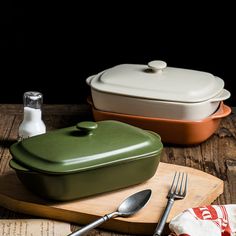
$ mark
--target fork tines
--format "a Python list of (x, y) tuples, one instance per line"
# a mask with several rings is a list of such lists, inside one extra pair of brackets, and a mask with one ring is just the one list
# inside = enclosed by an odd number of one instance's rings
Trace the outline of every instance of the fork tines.
[(168, 197), (171, 198), (181, 199), (185, 197), (187, 192), (187, 186), (188, 178), (188, 174), (183, 172), (175, 172), (175, 173), (170, 190), (169, 189)]

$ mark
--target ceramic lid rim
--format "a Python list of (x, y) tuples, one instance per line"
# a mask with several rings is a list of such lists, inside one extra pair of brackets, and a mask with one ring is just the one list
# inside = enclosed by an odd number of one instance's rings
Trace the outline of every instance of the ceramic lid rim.
[(10, 153), (16, 161), (32, 169), (44, 172), (55, 173), (63, 173), (79, 171), (85, 169), (95, 168), (98, 166), (108, 165), (109, 163), (124, 162), (133, 159), (149, 155), (153, 155), (163, 149), (160, 136), (149, 131), (143, 130), (137, 127), (124, 123), (116, 121), (107, 120), (96, 122), (98, 127), (90, 133), (85, 133), (77, 129), (77, 126), (73, 126), (48, 132), (44, 134), (32, 137), (16, 143), (10, 147)]

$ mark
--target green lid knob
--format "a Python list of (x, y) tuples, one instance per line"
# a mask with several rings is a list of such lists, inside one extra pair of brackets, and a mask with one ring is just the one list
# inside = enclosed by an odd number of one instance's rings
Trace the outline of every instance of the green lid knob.
[(95, 130), (98, 126), (96, 122), (88, 121), (82, 121), (84, 122), (79, 122), (76, 126), (78, 129), (82, 131), (87, 133), (91, 133), (91, 131)]

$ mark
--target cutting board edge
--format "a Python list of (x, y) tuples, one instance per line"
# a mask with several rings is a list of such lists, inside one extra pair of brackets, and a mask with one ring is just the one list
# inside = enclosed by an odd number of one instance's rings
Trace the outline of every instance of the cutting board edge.
[[(14, 199), (6, 195), (4, 195), (0, 193), (0, 198), (1, 206), (13, 211), (29, 215), (40, 216), (48, 218), (62, 220), (64, 221), (78, 223), (78, 219), (80, 216), (82, 220), (88, 218), (89, 220), (92, 215), (90, 215), (85, 213), (69, 211), (67, 210), (51, 206), (50, 207), (50, 211), (48, 210), (49, 206), (30, 202), (26, 202), (19, 200)], [(67, 217), (75, 220), (73, 221), (66, 220), (66, 218), (65, 217), (61, 217), (62, 214)], [(86, 220), (85, 223), (87, 222)]]
[[(0, 205), (13, 211), (26, 214), (44, 218), (49, 218), (66, 222), (69, 222), (83, 225), (87, 224), (100, 217), (100, 216), (94, 214), (90, 214), (86, 212), (70, 211), (66, 209), (58, 208), (58, 206), (50, 206), (50, 211), (48, 208), (49, 206), (41, 203), (28, 201), (26, 202), (21, 199), (15, 199), (8, 195), (0, 193)], [(138, 234), (144, 235), (153, 233), (157, 223), (152, 221), (148, 222), (139, 222), (141, 221), (134, 222), (126, 221), (126, 219), (120, 218), (116, 218), (102, 225), (101, 228), (106, 230), (110, 230), (122, 233)], [(191, 167), (187, 167), (179, 165), (175, 165), (167, 163), (163, 163), (162, 167), (170, 167), (175, 169), (179, 166), (182, 168), (191, 168), (191, 170), (199, 176), (202, 172), (206, 177), (206, 175), (215, 182), (215, 186), (212, 190), (210, 196), (206, 196), (198, 205), (198, 206), (212, 203), (223, 191), (223, 186), (224, 182), (220, 179), (212, 175), (197, 169)], [(169, 223), (169, 221), (166, 222)]]
[[(50, 208), (50, 211), (47, 210), (47, 206), (42, 205), (29, 202), (25, 202), (18, 200), (13, 199), (5, 195), (0, 194), (0, 198), (1, 206), (15, 212), (22, 213), (27, 215), (34, 216), (42, 218), (47, 218), (61, 221), (65, 222), (78, 224), (81, 225), (85, 225), (99, 218), (99, 216), (96, 216), (78, 212), (69, 212), (66, 210), (60, 209), (53, 207)], [(112, 219), (108, 222), (100, 226), (100, 228), (106, 230), (111, 230), (120, 233), (133, 234), (144, 235), (148, 235), (152, 233), (156, 227), (156, 223), (140, 222), (132, 222), (132, 224), (129, 223), (131, 222), (119, 220), (119, 218), (115, 219)]]
[[(207, 198), (204, 199), (204, 201), (202, 201), (201, 205), (204, 205), (214, 202), (214, 199), (215, 201), (217, 197), (218, 198), (224, 191), (224, 181), (218, 178), (217, 178), (219, 183), (216, 187), (212, 192), (212, 194), (209, 194)], [(216, 197), (213, 197), (213, 193), (217, 195)]]

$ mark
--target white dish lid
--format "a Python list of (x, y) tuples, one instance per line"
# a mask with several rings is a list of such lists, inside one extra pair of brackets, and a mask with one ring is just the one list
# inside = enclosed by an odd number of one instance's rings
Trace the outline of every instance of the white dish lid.
[(184, 102), (201, 102), (209, 99), (220, 93), (224, 86), (224, 81), (220, 78), (206, 72), (179, 68), (167, 67), (167, 64), (163, 61), (153, 61), (147, 64), (149, 65), (125, 64), (121, 64), (106, 70), (93, 77), (89, 77), (87, 81), (93, 89), (104, 92), (149, 99), (160, 100)]

